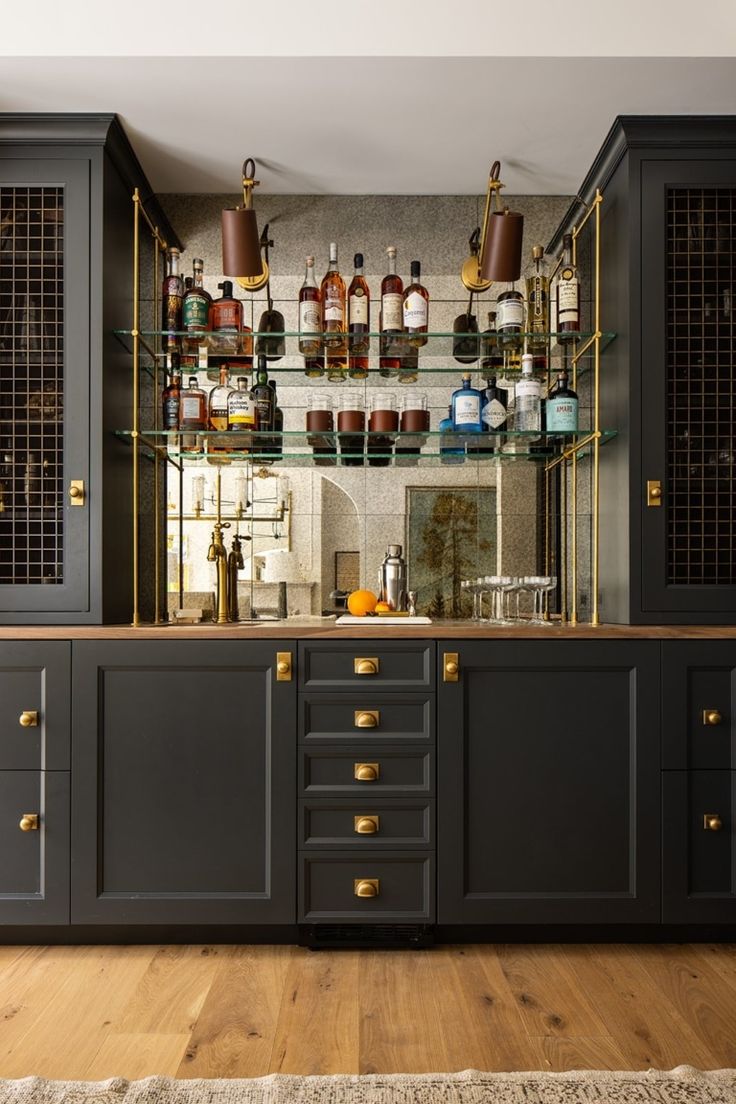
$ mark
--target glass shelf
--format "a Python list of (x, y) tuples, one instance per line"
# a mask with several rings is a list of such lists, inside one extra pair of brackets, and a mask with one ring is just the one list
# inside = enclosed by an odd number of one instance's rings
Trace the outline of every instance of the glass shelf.
[[(579, 429), (577, 433), (538, 433), (531, 431), (510, 431), (492, 434), (442, 433), (435, 431), (420, 434), (408, 432), (383, 433), (363, 432), (308, 433), (304, 431), (264, 432), (239, 432), (203, 431), (185, 435), (196, 440), (195, 447), (181, 445), (182, 431), (153, 430), (140, 432), (140, 443), (151, 457), (158, 454), (176, 462), (217, 465), (248, 462), (258, 465), (277, 463), (283, 466), (307, 467), (340, 466), (429, 466), (476, 462), (529, 460), (543, 462), (549, 461), (578, 440), (582, 440), (591, 434), (591, 430)], [(115, 430), (116, 436), (132, 444), (133, 430)], [(603, 445), (616, 436), (616, 430), (602, 430), (600, 440)], [(578, 451), (578, 457), (586, 456), (591, 448), (589, 444)], [(494, 438), (500, 447), (494, 448), (488, 438)]]

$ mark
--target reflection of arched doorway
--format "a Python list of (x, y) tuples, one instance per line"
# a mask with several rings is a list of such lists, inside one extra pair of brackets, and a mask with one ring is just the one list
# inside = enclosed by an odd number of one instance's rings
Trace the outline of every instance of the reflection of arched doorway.
[(358, 562), (358, 579), (362, 574), (361, 538), (361, 528), (359, 512), (356, 504), (350, 495), (327, 477), (323, 476), (320, 481), (321, 489), (321, 563), (320, 582), (321, 588), (320, 609), (327, 609), (333, 605), (329, 595), (336, 588), (336, 553), (341, 552), (351, 552), (356, 554)]

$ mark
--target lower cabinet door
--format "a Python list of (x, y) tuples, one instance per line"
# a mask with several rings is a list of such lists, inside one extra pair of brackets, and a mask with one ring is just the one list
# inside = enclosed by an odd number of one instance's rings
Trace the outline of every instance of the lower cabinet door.
[(69, 924), (69, 772), (0, 771), (0, 923), (7, 925), (26, 924)]
[(668, 923), (736, 923), (736, 770), (685, 770), (663, 772), (663, 922)]
[(295, 651), (293, 643), (280, 641), (138, 641), (74, 642), (72, 920), (76, 923), (295, 923), (296, 913), (296, 682), (277, 679), (277, 651)]
[[(458, 680), (438, 682), (438, 922), (442, 924), (657, 922), (660, 915), (659, 832), (659, 643), (634, 641), (513, 640), (463, 643), (458, 647)], [(443, 645), (439, 649), (439, 680), (443, 679)]]
[(383, 923), (399, 920), (431, 923), (435, 920), (433, 854), (405, 852), (348, 854), (344, 853), (302, 853), (300, 864), (300, 898), (299, 921), (306, 923), (330, 922)]

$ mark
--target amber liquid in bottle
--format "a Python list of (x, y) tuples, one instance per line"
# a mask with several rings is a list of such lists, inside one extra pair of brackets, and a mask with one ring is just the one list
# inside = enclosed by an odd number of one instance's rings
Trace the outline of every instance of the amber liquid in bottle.
[(349, 332), (350, 336), (349, 343), (351, 357), (367, 355), (369, 351), (370, 313), (370, 294), (367, 282), (364, 277), (364, 259), (362, 253), (356, 253), (354, 259), (355, 270), (348, 292)]
[(168, 353), (167, 358), (167, 370), (170, 374), (170, 381), (163, 391), (162, 396), (162, 428), (169, 431), (178, 430), (180, 419), (181, 393), (181, 375), (179, 367), (179, 356), (175, 353)]
[(396, 272), (396, 248), (390, 245), (387, 249), (388, 271), (382, 280), (381, 289), (380, 342), (380, 353), (379, 372), (382, 377), (396, 377), (400, 373), (403, 330), (403, 282)]
[(166, 331), (180, 331), (182, 327), (182, 306), (184, 291), (184, 286), (182, 278), (179, 272), (179, 262), (180, 254), (178, 249), (170, 248), (167, 252), (167, 272), (162, 285), (162, 349), (166, 352), (181, 351), (181, 337), (176, 334), (167, 334)]
[(211, 296), (203, 287), (203, 260), (195, 258), (193, 262), (193, 284), (185, 293), (182, 304), (182, 329), (194, 336), (183, 339), (185, 351), (195, 352), (201, 341), (196, 335), (207, 332), (209, 324), (209, 316), (211, 301)]
[(229, 446), (219, 435), (227, 433), (228, 429), (228, 411), (229, 399), (232, 392), (229, 382), (229, 368), (224, 364), (220, 369), (220, 375), (219, 384), (211, 391), (209, 400), (208, 423), (209, 430), (219, 432), (217, 437), (208, 438), (208, 452), (218, 454), (230, 452)]
[(346, 353), (346, 290), (345, 283), (338, 269), (337, 244), (333, 242), (330, 246), (330, 257), (329, 268), (322, 281), (321, 288), (322, 318), (322, 328), (324, 335), (324, 343), (328, 351), (335, 353)]
[[(321, 351), (321, 330), (322, 324), (320, 291), (316, 284), (314, 272), (314, 257), (309, 255), (306, 259), (306, 269), (304, 281), (299, 293), (299, 351), (307, 358), (318, 358)], [(307, 375), (311, 375), (305, 364), (305, 371)]]
[(206, 393), (198, 387), (198, 381), (197, 376), (190, 376), (188, 383), (188, 387), (181, 392), (180, 413), (180, 428), (182, 432), (181, 444), (183, 450), (199, 453), (204, 452), (202, 438), (198, 435), (207, 428), (208, 411)]

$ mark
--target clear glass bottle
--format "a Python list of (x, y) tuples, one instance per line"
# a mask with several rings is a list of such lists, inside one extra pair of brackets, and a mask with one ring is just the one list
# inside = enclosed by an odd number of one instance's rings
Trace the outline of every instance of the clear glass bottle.
[(241, 333), (243, 326), (243, 307), (242, 302), (233, 296), (233, 283), (228, 279), (217, 285), (223, 296), (211, 302), (209, 316), (209, 327), (212, 332), (211, 347), (216, 352), (227, 354), (237, 354), (240, 350)]
[(569, 385), (568, 375), (564, 369), (558, 372), (555, 384), (547, 398), (546, 405), (546, 432), (551, 433), (574, 433), (578, 431), (578, 420), (579, 402), (577, 394)]
[(210, 294), (203, 287), (203, 261), (197, 257), (193, 261), (193, 274), (192, 285), (185, 293), (182, 304), (182, 329), (194, 336), (183, 339), (186, 350), (195, 353), (201, 341), (196, 335), (207, 332), (209, 324), (209, 313), (212, 300)]
[(526, 279), (527, 308), (526, 331), (528, 335), (527, 344), (528, 351), (544, 350), (547, 346), (549, 327), (549, 281), (544, 269), (543, 259), (544, 255), (544, 247), (536, 244), (531, 251), (535, 268), (533, 274)]
[(380, 335), (380, 351), (379, 374), (387, 379), (400, 375), (403, 326), (403, 282), (396, 272), (396, 247), (390, 246), (386, 249), (388, 260), (388, 271), (381, 283), (381, 308), (379, 325)]
[(337, 243), (331, 242), (329, 248), (329, 266), (321, 285), (322, 329), (324, 336), (324, 344), (327, 349), (336, 352), (347, 352), (345, 335), (347, 330), (346, 287), (338, 267), (338, 254)]
[(427, 343), (429, 300), (429, 294), (426, 288), (420, 283), (421, 268), (419, 260), (413, 260), (411, 264), (411, 285), (404, 291), (403, 308), (403, 330), (410, 335), (409, 342), (412, 346), (421, 347)]
[[(314, 270), (314, 257), (309, 255), (306, 259), (306, 267), (304, 281), (299, 293), (299, 351), (307, 358), (318, 357), (321, 351), (321, 339), (320, 335), (322, 323), (320, 290), (317, 286)], [(305, 364), (305, 374), (310, 374)]]
[(169, 248), (166, 254), (166, 274), (162, 286), (162, 329), (164, 333), (162, 339), (162, 348), (164, 352), (173, 351), (179, 351), (181, 347), (181, 338), (175, 334), (167, 335), (166, 331), (180, 331), (182, 327), (182, 306), (184, 291), (184, 284), (179, 271), (180, 251), (175, 248)]
[(556, 325), (557, 339), (560, 344), (567, 344), (575, 341), (580, 330), (580, 289), (577, 269), (572, 260), (572, 234), (564, 234), (563, 239), (563, 258), (556, 284)]
[(453, 427), (456, 432), (471, 433), (479, 433), (483, 431), (483, 424), (481, 420), (481, 399), (480, 392), (472, 386), (470, 373), (463, 373), (461, 387), (452, 393), (451, 412)]
[(351, 357), (368, 355), (370, 340), (368, 336), (370, 332), (370, 291), (364, 276), (364, 259), (362, 253), (356, 253), (354, 257), (354, 274), (348, 290), (349, 344)]
[[(228, 431), (229, 401), (232, 390), (229, 381), (229, 370), (227, 365), (222, 365), (219, 371), (219, 383), (210, 393), (208, 408), (208, 429), (223, 434)], [(227, 443), (219, 436), (208, 438), (208, 452), (215, 453), (221, 453), (230, 451)]]
[(440, 433), (440, 456), (442, 465), (463, 464), (465, 459), (465, 451), (463, 446), (453, 438), (454, 430), (452, 411), (452, 404), (448, 408), (448, 416), (440, 420), (438, 428)]
[[(533, 369), (533, 356), (525, 353), (522, 357), (521, 376), (515, 386), (514, 421), (513, 429), (517, 431), (534, 432), (538, 433), (541, 429), (541, 382), (535, 377)], [(534, 436), (527, 440), (536, 440)]]
[(200, 433), (207, 429), (208, 419), (207, 397), (205, 392), (198, 385), (197, 375), (189, 376), (188, 387), (181, 392), (180, 415), (180, 428), (182, 432), (182, 449), (187, 451), (200, 453), (204, 451)]
[(248, 377), (241, 376), (237, 378), (237, 389), (231, 390), (228, 400), (228, 431), (238, 434), (233, 440), (233, 449), (238, 452), (247, 454), (250, 450), (252, 439), (251, 435), (256, 426), (256, 416), (255, 399), (248, 385)]

